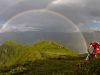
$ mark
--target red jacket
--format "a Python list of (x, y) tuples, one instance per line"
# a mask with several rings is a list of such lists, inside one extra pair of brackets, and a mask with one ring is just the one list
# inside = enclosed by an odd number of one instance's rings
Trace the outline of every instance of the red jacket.
[(100, 49), (100, 45), (96, 42), (93, 42), (89, 44), (93, 47), (94, 47), (94, 49), (92, 53), (93, 55), (97, 55), (99, 53)]

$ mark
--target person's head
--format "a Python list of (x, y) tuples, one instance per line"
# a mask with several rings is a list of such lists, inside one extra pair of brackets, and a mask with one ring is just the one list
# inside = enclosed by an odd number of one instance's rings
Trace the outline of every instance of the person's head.
[(98, 41), (95, 41), (90, 43), (92, 44), (96, 43), (96, 44), (100, 45)]
[(100, 42), (96, 41), (97, 44), (100, 44), (98, 43)]

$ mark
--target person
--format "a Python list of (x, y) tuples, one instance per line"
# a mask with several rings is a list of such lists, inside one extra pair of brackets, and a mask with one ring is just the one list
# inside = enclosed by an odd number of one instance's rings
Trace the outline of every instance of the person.
[[(86, 60), (89, 60), (90, 53), (93, 57), (97, 58), (97, 55), (100, 51), (100, 44), (97, 42), (91, 42), (88, 49), (87, 48), (88, 53), (88, 57), (87, 55)], [(92, 46), (93, 48), (93, 49), (92, 53), (89, 52), (91, 51), (89, 51)]]

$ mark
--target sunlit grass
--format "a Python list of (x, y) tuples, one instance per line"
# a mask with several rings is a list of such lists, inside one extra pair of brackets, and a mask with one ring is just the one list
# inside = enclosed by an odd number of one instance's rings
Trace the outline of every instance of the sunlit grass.
[(35, 43), (32, 45), (26, 45), (14, 42), (15, 41), (5, 41), (0, 47), (0, 75), (100, 75), (100, 58), (87, 61), (83, 60), (85, 59), (85, 55), (78, 55), (77, 53), (54, 42), (48, 41), (39, 41)]

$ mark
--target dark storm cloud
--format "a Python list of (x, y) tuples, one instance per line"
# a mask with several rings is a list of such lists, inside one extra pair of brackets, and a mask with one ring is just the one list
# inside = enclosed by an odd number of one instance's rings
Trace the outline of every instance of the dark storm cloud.
[[(57, 12), (60, 13), (68, 18), (77, 25), (79, 25), (79, 27), (81, 27), (80, 25), (83, 25), (89, 22), (91, 22), (95, 20), (100, 20), (100, 0), (22, 0), (24, 1), (18, 0), (0, 0), (0, 13), (3, 12), (0, 16), (0, 22), (3, 23), (5, 22), (12, 17), (21, 12), (26, 11), (32, 9), (39, 9), (46, 8)], [(6, 10), (5, 11), (5, 12), (2, 11)]]
[(100, 0), (90, 0), (88, 3), (87, 9), (92, 16), (96, 17), (100, 17)]
[[(20, 9), (24, 7), (23, 6), (25, 6), (24, 8), (27, 8), (32, 6), (33, 4), (34, 8), (42, 7), (46, 5), (53, 0), (42, 0), (44, 1), (38, 0), (0, 0), (0, 13), (6, 9), (7, 11), (7, 7), (9, 10), (9, 7), (14, 7), (17, 5), (16, 10), (19, 5), (19, 8), (22, 4), (22, 6)], [(13, 8), (11, 8), (11, 9), (12, 9)]]
[[(5, 22), (11, 18), (12, 17), (22, 12), (27, 11), (33, 9), (41, 9), (46, 8), (46, 6), (53, 0), (42, 0), (44, 1), (38, 0), (26, 0), (18, 1), (14, 0), (12, 1), (13, 0), (8, 0), (10, 1), (6, 2), (6, 0), (3, 1), (4, 0), (1, 0), (1, 1), (0, 4), (1, 4), (2, 2), (3, 4), (2, 5), (6, 5), (7, 4), (7, 6), (5, 6), (6, 10), (2, 13), (0, 15), (0, 20), (3, 20), (3, 23), (5, 20)], [(2, 12), (4, 8), (3, 6), (2, 8), (1, 5), (0, 6), (1, 7), (0, 11), (1, 10)], [(13, 4), (13, 6), (10, 5)], [(14, 1), (15, 1), (15, 5), (14, 2)], [(10, 4), (10, 2), (11, 2), (11, 3)]]
[(7, 9), (9, 7), (17, 3), (19, 0), (0, 0), (0, 13)]
[[(96, 19), (98, 17), (100, 17), (100, 7), (99, 9), (100, 5), (100, 0), (74, 0), (72, 3), (72, 0), (62, 0), (63, 1), (65, 2), (60, 2), (61, 0), (55, 0), (59, 2), (61, 3), (59, 3), (55, 2), (57, 3), (52, 3), (50, 7), (49, 5), (49, 9), (53, 10), (62, 14), (66, 16), (76, 24), (78, 24), (90, 21)], [(77, 2), (74, 2), (75, 1)], [(78, 2), (79, 1), (81, 2)]]
[[(24, 11), (31, 9), (34, 9), (45, 8), (48, 4), (49, 8), (50, 9), (56, 11), (66, 16), (70, 19), (76, 24), (78, 24), (93, 20), (94, 19), (97, 17), (100, 17), (100, 8), (99, 10), (100, 4), (100, 0), (42, 0), (44, 1), (38, 0), (24, 0), (22, 1), (18, 0), (20, 1), (16, 0), (0, 0), (0, 12), (2, 12), (4, 10), (9, 7), (10, 7), (12, 8), (8, 8), (10, 9), (6, 10), (6, 12), (2, 14), (3, 16), (0, 15), (2, 17), (6, 19), (11, 18), (9, 17), (13, 16), (18, 13)], [(12, 5), (14, 6), (11, 7), (11, 4)], [(4, 8), (5, 6), (5, 9)], [(7, 12), (9, 13), (6, 13)]]

